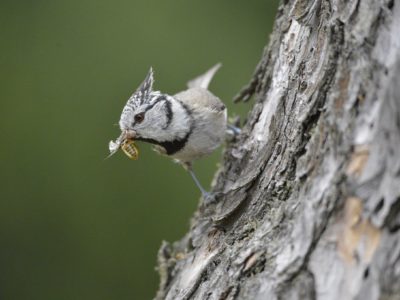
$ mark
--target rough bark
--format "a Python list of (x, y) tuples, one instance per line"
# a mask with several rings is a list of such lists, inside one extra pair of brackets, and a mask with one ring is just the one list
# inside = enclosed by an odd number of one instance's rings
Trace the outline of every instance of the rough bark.
[(182, 240), (173, 244), (163, 243), (159, 253), (159, 267), (161, 282), (157, 299), (373, 299), (400, 299), (400, 5), (400, 1), (380, 0), (288, 0), (282, 2), (278, 10), (273, 33), (250, 83), (239, 95), (238, 100), (248, 100), (254, 93), (255, 103), (237, 140), (226, 147), (224, 162), (214, 181), (214, 191), (219, 192), (216, 203), (205, 207), (201, 205), (192, 220), (191, 229)]

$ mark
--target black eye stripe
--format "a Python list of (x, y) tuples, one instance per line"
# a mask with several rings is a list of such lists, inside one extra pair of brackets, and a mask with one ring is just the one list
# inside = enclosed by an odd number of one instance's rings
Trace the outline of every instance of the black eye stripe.
[(143, 112), (144, 113), (145, 113), (150, 110), (157, 104), (163, 101), (165, 101), (167, 105), (167, 117), (168, 119), (170, 115), (172, 118), (172, 111), (170, 103), (165, 96), (160, 96), (155, 102), (148, 106), (147, 106)]
[(150, 110), (157, 104), (163, 101), (165, 101), (165, 111), (167, 119), (166, 125), (162, 128), (165, 129), (171, 124), (173, 116), (173, 112), (171, 107), (171, 103), (165, 95), (161, 95), (155, 99), (153, 103), (147, 106), (143, 111), (139, 113), (134, 116), (134, 122), (132, 122), (131, 126), (133, 126), (137, 124), (142, 122), (144, 120), (140, 120), (140, 121), (136, 119), (138, 115), (143, 115), (143, 119), (145, 118), (145, 114)]
[(162, 128), (164, 129), (169, 128), (167, 127), (171, 124), (173, 116), (173, 112), (171, 106), (171, 102), (167, 99), (165, 99), (166, 109), (165, 107), (166, 111), (167, 122), (166, 125)]
[(151, 109), (157, 104), (162, 101), (164, 101), (168, 99), (163, 95), (162, 95), (160, 96), (154, 100), (154, 102), (148, 106), (146, 108), (144, 112), (145, 112)]

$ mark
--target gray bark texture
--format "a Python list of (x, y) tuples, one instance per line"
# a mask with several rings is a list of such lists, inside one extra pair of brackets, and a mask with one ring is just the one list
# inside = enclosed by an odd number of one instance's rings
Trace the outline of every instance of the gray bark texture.
[(236, 98), (244, 102), (254, 95), (255, 103), (237, 139), (226, 147), (223, 163), (215, 178), (213, 191), (217, 193), (217, 201), (209, 206), (200, 205), (192, 220), (190, 230), (183, 239), (172, 244), (164, 242), (159, 252), (160, 287), (156, 299), (178, 300), (183, 299), (215, 300), (234, 299), (367, 299), (400, 299), (400, 0), (283, 0), (279, 7), (272, 35), (251, 81)]

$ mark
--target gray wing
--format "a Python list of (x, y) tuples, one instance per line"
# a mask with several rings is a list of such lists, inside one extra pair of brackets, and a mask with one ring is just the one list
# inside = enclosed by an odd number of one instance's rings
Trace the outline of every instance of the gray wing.
[(203, 109), (209, 109), (218, 113), (224, 111), (226, 107), (222, 101), (217, 97), (209, 91), (203, 88), (190, 88), (187, 90), (181, 92), (173, 96), (177, 99), (181, 101), (185, 104), (194, 109), (202, 110)]
[(187, 83), (188, 88), (199, 88), (208, 89), (208, 87), (211, 81), (215, 74), (222, 65), (221, 63), (218, 63), (210, 69), (205, 73), (195, 78)]

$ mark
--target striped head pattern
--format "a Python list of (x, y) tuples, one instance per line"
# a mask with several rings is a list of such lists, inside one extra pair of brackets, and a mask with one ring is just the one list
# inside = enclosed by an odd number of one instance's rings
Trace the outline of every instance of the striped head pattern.
[(187, 110), (184, 105), (172, 97), (159, 91), (153, 91), (154, 78), (153, 71), (151, 67), (145, 79), (130, 98), (128, 100), (122, 112), (119, 123), (121, 131), (126, 131), (135, 132), (135, 140), (140, 140), (147, 141), (154, 144), (160, 144), (166, 141), (172, 141), (184, 137), (190, 125)]

